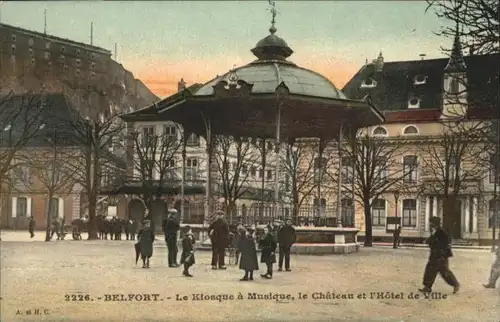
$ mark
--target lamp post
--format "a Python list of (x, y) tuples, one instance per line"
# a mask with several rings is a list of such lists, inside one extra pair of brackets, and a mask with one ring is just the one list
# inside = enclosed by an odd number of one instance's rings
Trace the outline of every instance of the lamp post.
[(398, 205), (399, 195), (400, 197), (399, 191), (395, 191), (394, 193), (395, 205), (395, 216), (397, 219), (398, 215)]

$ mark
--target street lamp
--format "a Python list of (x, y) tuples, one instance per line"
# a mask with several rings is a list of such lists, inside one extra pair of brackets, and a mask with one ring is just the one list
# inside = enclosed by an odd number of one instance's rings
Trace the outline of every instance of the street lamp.
[(399, 191), (395, 191), (394, 193), (395, 205), (395, 217), (398, 217), (398, 202), (400, 194)]

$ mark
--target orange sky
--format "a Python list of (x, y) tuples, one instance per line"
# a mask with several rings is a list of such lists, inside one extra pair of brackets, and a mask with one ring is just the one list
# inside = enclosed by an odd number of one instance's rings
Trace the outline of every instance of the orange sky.
[[(217, 75), (221, 75), (230, 70), (222, 63), (199, 61), (187, 61), (176, 63), (170, 63), (158, 61), (144, 64), (140, 67), (133, 66), (132, 70), (136, 71), (134, 76), (140, 79), (155, 94), (161, 98), (166, 97), (177, 92), (177, 83), (182, 78), (187, 82), (188, 86), (194, 83), (206, 83)], [(308, 68), (325, 76), (330, 79), (340, 90), (345, 84), (361, 67), (348, 62), (335, 62), (322, 60), (319, 56), (317, 58), (297, 64), (301, 67)], [(241, 59), (225, 60), (228, 61), (240, 61), (239, 67), (245, 64)]]

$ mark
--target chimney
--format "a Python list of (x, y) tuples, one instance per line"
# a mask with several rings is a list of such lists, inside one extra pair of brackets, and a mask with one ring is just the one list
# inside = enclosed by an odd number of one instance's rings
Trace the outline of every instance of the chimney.
[(377, 72), (381, 72), (383, 70), (384, 60), (382, 53), (383, 52), (380, 52), (378, 57), (375, 61), (376, 70)]
[(186, 87), (186, 84), (184, 80), (183, 79), (182, 77), (181, 79), (178, 83), (178, 92), (179, 92), (183, 91)]
[(426, 56), (426, 54), (423, 53), (421, 54), (418, 55), (421, 57), (421, 60), (424, 60)]

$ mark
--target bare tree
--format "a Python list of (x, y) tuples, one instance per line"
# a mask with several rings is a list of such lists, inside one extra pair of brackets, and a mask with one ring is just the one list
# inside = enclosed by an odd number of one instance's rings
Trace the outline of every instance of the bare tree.
[(218, 173), (218, 179), (219, 189), (223, 196), (226, 209), (229, 210), (232, 219), (236, 214), (236, 203), (245, 193), (249, 192), (250, 178), (251, 174), (256, 175), (256, 164), (260, 158), (255, 154), (254, 148), (250, 142), (239, 137), (218, 136), (215, 140), (214, 153), (214, 158)]
[(261, 219), (264, 214), (264, 210), (266, 198), (266, 174), (267, 164), (269, 160), (270, 154), (274, 151), (273, 147), (276, 148), (274, 144), (274, 140), (266, 139), (262, 139), (252, 138), (252, 142), (255, 147), (255, 151), (258, 156), (259, 169), (260, 185), (260, 203), (259, 216)]
[(44, 96), (41, 94), (34, 94), (30, 93), (23, 95), (15, 95), (9, 93), (0, 97), (0, 183), (6, 182), (8, 173), (17, 165), (13, 161), (37, 134), (42, 123), (45, 105)]
[[(58, 130), (54, 128), (44, 132), (47, 134), (43, 141), (42, 145), (24, 150), (22, 154), (21, 162), (29, 167), (31, 175), (34, 180), (33, 185), (29, 185), (32, 189), (41, 190), (46, 194), (48, 203), (46, 210), (46, 242), (50, 241), (51, 237), (51, 225), (54, 219), (59, 220), (53, 217), (55, 213), (54, 204), (54, 195), (64, 196), (71, 192), (74, 182), (72, 172), (73, 167), (69, 166), (75, 159), (71, 157), (73, 148), (69, 145), (72, 144), (64, 130)], [(42, 124), (41, 129), (44, 130)], [(27, 182), (24, 186), (28, 186)]]
[(420, 146), (422, 158), (422, 175), (424, 182), (422, 188), (424, 192), (443, 195), (443, 228), (453, 236), (461, 233), (459, 231), (455, 232), (453, 228), (461, 227), (455, 224), (461, 220), (460, 211), (457, 207), (458, 201), (463, 193), (480, 193), (481, 186), (479, 182), (484, 178), (486, 165), (481, 161), (485, 142), (481, 123), (476, 123), (477, 129), (472, 123), (452, 122), (453, 126), (445, 125), (441, 134), (437, 137)]
[(459, 25), (459, 34), (463, 41), (465, 47), (469, 53), (480, 54), (488, 54), (499, 53), (500, 26), (499, 23), (500, 6), (498, 0), (427, 0), (428, 6), (426, 11), (433, 10), (438, 17), (452, 22), (452, 25), (444, 25), (436, 34), (450, 37), (454, 37), (456, 33), (456, 26)]
[[(132, 133), (130, 139), (133, 145), (133, 156), (129, 159), (133, 160), (133, 181), (140, 182), (141, 190), (141, 198), (148, 210), (149, 216), (152, 214), (152, 202), (158, 197), (162, 196), (162, 191), (167, 185), (168, 181), (177, 180), (176, 169), (176, 156), (180, 151), (182, 140), (177, 135), (170, 135), (164, 132), (160, 134), (155, 132), (155, 126), (145, 127), (135, 129)], [(176, 133), (182, 133), (178, 127)]]
[[(407, 152), (405, 148), (397, 138), (390, 138), (371, 136), (367, 134), (354, 134), (346, 137), (340, 148), (346, 166), (352, 167), (352, 171), (343, 171), (349, 176), (346, 178), (342, 178), (342, 189), (347, 192), (353, 195), (358, 203), (363, 207), (365, 222), (365, 240), (364, 245), (369, 247), (372, 246), (372, 202), (381, 196), (402, 185), (404, 177), (410, 173), (413, 169), (403, 167), (400, 161)], [(352, 173), (351, 177), (348, 173)]]
[(293, 221), (298, 225), (298, 219), (299, 211), (304, 202), (312, 196), (314, 191), (318, 184), (318, 180), (315, 177), (315, 153), (317, 150), (317, 143), (309, 140), (293, 140), (284, 146), (284, 155), (280, 156), (282, 167), (282, 174), (285, 178), (285, 189), (289, 195), (293, 205), (292, 212)]

